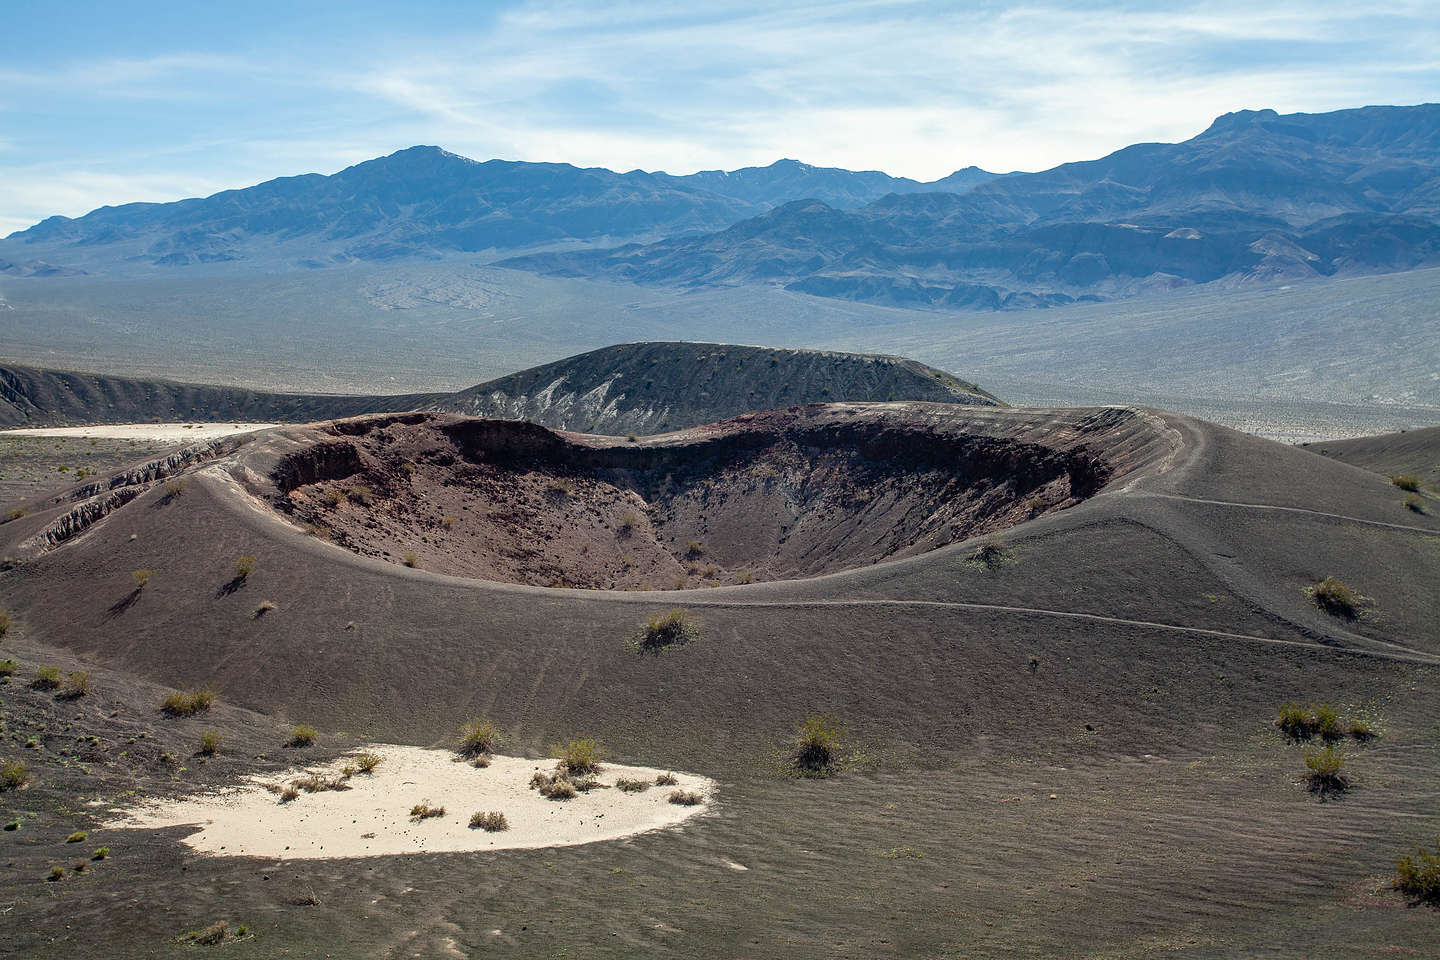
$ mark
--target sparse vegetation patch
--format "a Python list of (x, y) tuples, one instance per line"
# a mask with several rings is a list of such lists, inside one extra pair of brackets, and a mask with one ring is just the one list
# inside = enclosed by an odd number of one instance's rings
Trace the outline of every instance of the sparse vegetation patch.
[(1344, 752), (1328, 745), (1322, 748), (1307, 750), (1303, 756), (1308, 770), (1307, 780), (1309, 789), (1322, 797), (1345, 791), (1350, 785), (1349, 778), (1342, 772), (1348, 756)]
[(1390, 482), (1401, 490), (1412, 492), (1418, 492), (1422, 483), (1422, 479), (1419, 475), (1412, 473), (1404, 473), (1387, 475)]
[(1365, 599), (1345, 584), (1333, 576), (1329, 576), (1305, 590), (1306, 594), (1317, 607), (1330, 615), (1353, 620), (1359, 616), (1365, 603)]
[(312, 726), (305, 724), (293, 726), (289, 737), (284, 746), (295, 748), (311, 746), (317, 741), (318, 731)]
[(162, 711), (168, 715), (179, 717), (191, 716), (208, 711), (212, 706), (217, 696), (217, 692), (207, 686), (191, 691), (171, 693), (162, 703)]
[(668, 611), (652, 613), (630, 639), (632, 648), (641, 653), (659, 653), (671, 648), (683, 645), (700, 637), (700, 624), (697, 618), (683, 609), (676, 608)]
[(797, 729), (796, 741), (790, 755), (790, 763), (795, 772), (803, 776), (820, 778), (831, 776), (835, 773), (839, 758), (838, 752), (844, 729), (834, 720), (826, 716), (812, 713), (806, 716)]
[(457, 749), (461, 755), (472, 758), (493, 753), (502, 741), (503, 736), (498, 726), (486, 717), (479, 717), (471, 720), (462, 725), (458, 738)]
[(1440, 837), (1437, 837), (1430, 846), (1420, 845), (1415, 853), (1401, 857), (1397, 863), (1397, 874), (1394, 885), (1398, 890), (1415, 899), (1440, 905)]
[(499, 811), (476, 811), (470, 818), (469, 825), (470, 829), (481, 829), (487, 832), (501, 832), (509, 829), (509, 823), (504, 813)]

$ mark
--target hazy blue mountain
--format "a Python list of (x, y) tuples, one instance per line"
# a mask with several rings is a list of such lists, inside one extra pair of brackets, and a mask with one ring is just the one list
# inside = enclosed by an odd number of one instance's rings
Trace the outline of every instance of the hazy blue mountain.
[[(233, 269), (280, 269), (324, 266), (353, 261), (389, 261), (570, 244), (612, 244), (721, 229), (798, 196), (815, 196), (840, 205), (859, 206), (891, 192), (938, 188), (872, 171), (857, 173), (784, 160), (770, 166), (678, 176), (640, 171), (621, 173), (560, 163), (476, 162), (431, 146), (417, 146), (325, 176), (314, 174), (272, 180), (255, 186), (171, 203), (136, 203), (100, 208), (80, 218), (55, 216), (0, 241), (0, 258), (27, 265), (6, 272), (57, 276), (57, 271), (83, 269), (99, 273), (130, 273), (155, 268), (231, 264)], [(973, 167), (948, 177), (943, 189), (968, 189), (992, 176)], [(59, 267), (31, 271), (40, 254)]]
[(601, 252), (539, 254), (507, 261), (507, 265), (567, 276), (601, 275), (646, 282), (704, 285), (766, 282), (817, 295), (886, 303), (988, 309), (1021, 308), (1124, 296), (1200, 283), (1288, 279), (1406, 269), (1440, 261), (1440, 105), (1372, 107), (1313, 115), (1250, 111), (1224, 115), (1198, 136), (1178, 144), (1137, 144), (1100, 159), (990, 180), (962, 193), (893, 193), (852, 211), (814, 200), (793, 202), (711, 234)]

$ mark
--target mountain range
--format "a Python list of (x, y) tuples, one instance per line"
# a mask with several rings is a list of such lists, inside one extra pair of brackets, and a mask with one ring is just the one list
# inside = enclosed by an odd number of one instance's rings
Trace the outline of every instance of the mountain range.
[(1285, 115), (1264, 109), (1226, 114), (1189, 141), (1132, 145), (1098, 160), (1070, 163), (1037, 173), (996, 175), (970, 166), (932, 183), (782, 160), (768, 166), (680, 175), (493, 160), (481, 163), (432, 147), (414, 147), (325, 176), (312, 173), (175, 203), (108, 206), (79, 218), (53, 217), (0, 241), (0, 272), (23, 277), (173, 275), (175, 267), (263, 272), (367, 261), (405, 261), (467, 255), (542, 274), (686, 286), (772, 284), (815, 296), (944, 309), (1019, 309), (1126, 297), (1206, 283), (1241, 284), (1403, 270), (1440, 263), (1440, 103)]

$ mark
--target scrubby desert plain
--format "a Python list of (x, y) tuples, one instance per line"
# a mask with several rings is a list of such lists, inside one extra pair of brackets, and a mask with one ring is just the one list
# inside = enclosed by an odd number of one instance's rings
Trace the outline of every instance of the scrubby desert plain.
[[(1396, 862), (1440, 833), (1440, 430), (1291, 447), (1162, 410), (1128, 406), (1031, 408), (836, 398), (657, 433), (603, 436), (444, 412), (380, 413), (149, 448), (80, 482), (54, 473), (7, 496), (0, 522), (4, 761), (11, 764), (0, 836), (0, 949), (22, 956), (391, 956), (1181, 957), (1433, 955), (1440, 935), (1435, 904), (1395, 888)], [(577, 767), (577, 797), (548, 799), (557, 754), (603, 750), (597, 786)], [(471, 814), (505, 813), (511, 831), (469, 827)]]

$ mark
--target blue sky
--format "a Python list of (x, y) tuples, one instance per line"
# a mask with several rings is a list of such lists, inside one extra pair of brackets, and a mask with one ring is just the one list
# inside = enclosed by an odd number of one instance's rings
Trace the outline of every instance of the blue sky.
[(782, 157), (932, 180), (971, 163), (994, 170), (1031, 169), (1098, 156), (1134, 141), (1185, 139), (1231, 109), (1273, 107), (1284, 112), (1440, 100), (1440, 4), (1426, 2), (1112, 3), (1041, 0), (1026, 4), (840, 0), (828, 3), (433, 2), (421, 4), (269, 2), (199, 4), (6, 0), (0, 22), (0, 236), (54, 213), (78, 215), (103, 204), (202, 195), (279, 176), (336, 169), (416, 143), (438, 144), (463, 155), (685, 172), (767, 163)]

